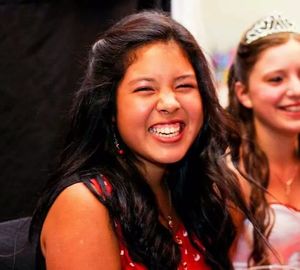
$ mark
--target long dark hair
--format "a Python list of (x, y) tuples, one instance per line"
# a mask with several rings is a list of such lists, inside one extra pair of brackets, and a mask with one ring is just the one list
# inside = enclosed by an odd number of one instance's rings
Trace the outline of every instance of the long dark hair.
[[(196, 236), (204, 245), (205, 251), (191, 237), (191, 242), (206, 258), (207, 262), (214, 269), (233, 269), (229, 257), (229, 249), (235, 236), (235, 230), (228, 205), (232, 202), (243, 211), (247, 209), (239, 191), (236, 177), (227, 166), (226, 156), (230, 154), (234, 160), (238, 160), (238, 151), (231, 153), (232, 146), (239, 143), (239, 137), (228, 115), (219, 104), (210, 72), (205, 56), (190, 33), (181, 25), (164, 13), (153, 11), (147, 11), (128, 16), (111, 27), (93, 46), (90, 53), (88, 67), (82, 86), (75, 95), (73, 108), (70, 113), (72, 122), (58, 166), (41, 199), (34, 216), (32, 224), (32, 235), (39, 235), (43, 221), (51, 204), (59, 192), (69, 184), (74, 182), (95, 177), (101, 182), (100, 172), (108, 178), (113, 190), (105, 200), (99, 199), (108, 209), (112, 220), (119, 222), (122, 228), (122, 235), (133, 261), (140, 262), (150, 269), (177, 269), (181, 257), (178, 245), (174, 242), (171, 234), (158, 220), (158, 209), (154, 195), (137, 166), (137, 161), (129, 148), (119, 139), (125, 154), (121, 156), (117, 154), (113, 140), (114, 134), (118, 134), (112, 120), (116, 112), (115, 96), (118, 85), (132, 61), (131, 56), (135, 49), (143, 45), (159, 41), (166, 42), (172, 40), (182, 48), (194, 68), (204, 108), (204, 124), (199, 134), (185, 158), (175, 164), (170, 165), (167, 179), (172, 195), (172, 201), (177, 212), (191, 236)], [(72, 177), (79, 180), (66, 181)]]
[[(236, 82), (240, 82), (246, 87), (248, 87), (249, 77), (255, 64), (259, 60), (260, 56), (266, 49), (286, 43), (289, 39), (293, 38), (300, 41), (300, 35), (296, 33), (281, 32), (281, 33), (273, 34), (259, 39), (249, 44), (245, 43), (245, 36), (243, 37), (238, 46), (235, 58), (230, 68), (228, 80), (229, 98), (229, 104), (227, 109), (234, 117), (239, 124), (243, 139), (241, 144), (234, 147), (240, 148), (242, 153), (241, 155), (244, 168), (247, 175), (252, 181), (250, 181), (251, 190), (250, 195), (250, 211), (256, 219), (259, 229), (267, 239), (272, 231), (272, 211), (266, 199), (265, 195), (269, 182), (269, 163), (266, 155), (257, 142), (256, 133), (253, 118), (253, 111), (243, 106), (239, 101), (235, 93), (235, 86)], [(253, 233), (253, 248), (249, 260), (253, 262), (257, 265), (269, 264), (267, 243), (255, 230)]]

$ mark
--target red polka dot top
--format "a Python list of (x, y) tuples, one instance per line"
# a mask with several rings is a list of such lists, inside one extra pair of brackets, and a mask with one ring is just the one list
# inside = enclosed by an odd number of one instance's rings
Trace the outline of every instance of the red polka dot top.
[[(210, 270), (211, 268), (205, 263), (204, 256), (196, 249), (192, 245), (189, 239), (188, 234), (183, 225), (184, 224), (179, 224), (176, 233), (174, 233), (174, 240), (179, 246), (181, 253), (181, 261), (178, 270)], [(120, 239), (119, 243), (120, 251), (120, 256), (121, 260), (122, 270), (148, 270), (145, 266), (139, 263), (134, 262), (130, 257), (129, 253), (124, 243)], [(95, 179), (91, 179), (90, 181), (100, 194), (103, 194), (102, 188), (99, 184)], [(103, 176), (104, 184), (106, 187), (108, 192), (111, 192), (111, 187), (107, 179)], [(119, 225), (115, 224), (117, 233), (121, 233), (121, 229)], [(200, 247), (202, 245), (197, 241)]]

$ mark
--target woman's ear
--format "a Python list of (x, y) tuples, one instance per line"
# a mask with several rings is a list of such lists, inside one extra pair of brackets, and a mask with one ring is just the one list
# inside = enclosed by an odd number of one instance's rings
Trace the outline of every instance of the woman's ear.
[(247, 88), (244, 84), (239, 81), (238, 80), (235, 84), (235, 93), (237, 98), (241, 104), (245, 107), (249, 109), (252, 108), (252, 101)]

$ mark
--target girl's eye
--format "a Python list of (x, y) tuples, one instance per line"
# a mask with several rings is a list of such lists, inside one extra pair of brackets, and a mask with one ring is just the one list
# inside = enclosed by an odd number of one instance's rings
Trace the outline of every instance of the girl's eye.
[(140, 87), (134, 90), (134, 92), (142, 92), (153, 91), (155, 90), (151, 87), (144, 86), (146, 87)]
[(272, 83), (281, 83), (279, 82), (283, 81), (283, 78), (281, 76), (277, 76), (275, 77), (271, 77), (268, 81)]
[(177, 86), (176, 85), (176, 89), (188, 90), (189, 89), (195, 89), (196, 87), (196, 85), (194, 84), (187, 83), (185, 84), (181, 84)]

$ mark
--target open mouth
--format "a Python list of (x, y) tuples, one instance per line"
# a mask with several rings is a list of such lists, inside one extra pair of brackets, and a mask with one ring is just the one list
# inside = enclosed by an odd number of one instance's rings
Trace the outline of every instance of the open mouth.
[(283, 106), (279, 107), (280, 109), (288, 112), (300, 112), (300, 105), (294, 105), (292, 106)]
[(182, 131), (184, 127), (184, 124), (182, 123), (176, 122), (178, 123), (166, 124), (161, 124), (155, 125), (149, 128), (149, 132), (157, 136), (165, 138), (170, 138), (178, 136)]

